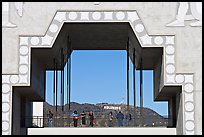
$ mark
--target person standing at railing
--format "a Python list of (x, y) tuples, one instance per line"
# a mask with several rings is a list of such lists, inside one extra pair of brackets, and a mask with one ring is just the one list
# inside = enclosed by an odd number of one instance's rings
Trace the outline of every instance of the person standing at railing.
[(116, 117), (118, 121), (118, 127), (124, 126), (123, 125), (124, 114), (120, 111), (118, 112), (120, 113), (117, 113)]
[(49, 110), (47, 115), (48, 119), (48, 127), (52, 127), (53, 125), (52, 126), (53, 122), (53, 113)]
[(129, 115), (128, 111), (126, 111), (125, 118), (125, 125), (128, 126), (129, 124)]
[(78, 118), (78, 114), (76, 110), (72, 113), (71, 117), (72, 116), (73, 117), (74, 125), (74, 127), (77, 127)]
[(108, 126), (111, 127), (113, 126), (113, 115), (112, 111), (110, 111), (108, 117), (109, 122), (108, 120)]
[(94, 125), (94, 116), (92, 111), (89, 112), (89, 116), (90, 124), (89, 124), (92, 128)]
[(82, 124), (83, 128), (86, 124), (86, 113), (84, 111), (81, 113)]
[(126, 126), (129, 126), (129, 120), (131, 120), (131, 115), (132, 114), (128, 113), (128, 111), (126, 111), (125, 118), (125, 122)]

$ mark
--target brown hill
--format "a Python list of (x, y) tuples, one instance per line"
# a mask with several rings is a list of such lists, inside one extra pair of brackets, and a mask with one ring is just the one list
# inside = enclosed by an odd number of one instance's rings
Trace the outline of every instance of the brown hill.
[[(87, 121), (88, 119), (88, 113), (91, 111), (93, 111), (96, 123), (95, 127), (96, 126), (101, 127), (107, 126), (108, 116), (109, 112), (112, 111), (114, 116), (118, 113), (119, 110), (109, 109), (104, 109), (104, 106), (111, 106), (120, 107), (122, 112), (125, 114), (126, 110), (126, 105), (122, 104), (107, 104), (109, 103), (91, 104), (86, 103), (84, 104), (80, 104), (75, 102), (71, 102), (70, 105), (70, 110), (68, 110), (68, 105), (67, 103), (64, 107), (64, 111), (62, 111), (62, 107), (58, 106), (56, 112), (56, 107), (51, 105), (46, 102), (45, 101), (43, 105), (44, 117), (47, 117), (47, 114), (50, 109), (54, 116), (55, 120), (57, 115), (58, 118), (55, 121), (57, 121), (57, 125), (56, 122), (55, 122), (55, 126), (68, 126), (66, 125), (70, 122), (72, 126), (72, 118), (69, 116), (74, 112), (72, 111), (77, 110), (77, 111), (80, 116), (80, 114), (83, 110), (87, 115)], [(135, 118), (134, 116), (134, 110), (133, 106), (130, 106), (130, 111), (129, 111), (131, 115), (131, 119), (129, 122), (129, 126), (134, 126), (134, 118), (137, 126), (167, 126), (167, 122), (168, 120), (164, 117), (160, 115), (156, 112), (153, 110), (149, 108), (145, 108), (145, 106), (142, 110), (142, 117), (140, 114), (140, 107), (136, 107)], [(117, 126), (117, 119), (115, 118), (114, 121), (114, 126)], [(47, 123), (47, 120), (45, 120), (44, 123)], [(78, 119), (80, 125), (80, 118), (79, 120)], [(69, 119), (66, 118), (69, 117)]]

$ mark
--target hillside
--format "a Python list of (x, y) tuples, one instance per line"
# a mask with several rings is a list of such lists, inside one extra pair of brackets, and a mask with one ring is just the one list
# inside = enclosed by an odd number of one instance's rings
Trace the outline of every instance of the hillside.
[[(62, 112), (62, 108), (58, 106), (57, 109), (57, 114), (56, 111), (56, 107), (44, 102), (43, 110), (44, 112), (44, 117), (46, 117), (49, 110), (51, 110), (54, 115), (54, 117), (58, 116), (57, 123), (57, 125), (55, 122), (55, 126), (63, 126), (62, 122), (63, 124), (64, 122), (64, 126), (67, 126), (68, 121), (67, 117), (71, 115), (69, 114), (72, 114), (74, 110), (78, 110), (77, 111), (79, 115), (83, 110), (87, 115), (87, 120), (88, 118), (88, 113), (91, 111), (93, 111), (95, 119), (95, 121), (97, 121), (95, 126), (102, 127), (107, 126), (108, 116), (109, 112), (112, 111), (115, 117), (116, 113), (120, 110), (106, 109), (104, 109), (104, 106), (111, 106), (120, 107), (122, 112), (125, 114), (126, 110), (126, 105), (120, 104), (107, 104), (109, 103), (92, 104), (84, 103), (86, 104), (80, 104), (75, 102), (71, 102), (70, 105), (70, 111), (68, 111), (68, 105), (67, 103), (64, 107), (64, 112)], [(143, 108), (143, 114), (141, 118), (140, 115), (140, 107), (136, 107), (136, 126), (142, 125), (143, 126), (167, 126), (167, 119), (166, 119), (153, 110), (149, 108)], [(132, 120), (130, 120), (129, 126), (133, 126), (134, 124), (134, 110), (133, 106), (130, 106), (130, 113), (132, 117)], [(114, 119), (114, 126), (117, 126), (117, 121), (118, 120)], [(70, 122), (72, 122), (72, 118), (69, 118)], [(47, 119), (43, 122), (47, 123)], [(65, 117), (63, 121), (62, 117)]]

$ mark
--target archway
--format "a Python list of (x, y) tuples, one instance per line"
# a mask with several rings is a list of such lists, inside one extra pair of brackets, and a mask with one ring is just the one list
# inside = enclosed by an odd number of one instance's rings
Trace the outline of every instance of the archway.
[[(152, 51), (156, 48), (162, 48), (163, 54), (162, 58), (158, 62), (155, 68), (155, 73), (161, 80), (155, 80), (159, 83), (155, 83), (155, 100), (164, 100), (169, 99), (164, 95), (169, 95), (174, 91), (173, 95), (180, 92), (180, 86), (182, 86), (183, 94), (181, 94), (182, 102), (182, 107), (186, 106), (183, 112), (179, 112), (178, 116), (182, 122), (178, 124), (183, 127), (183, 131), (186, 134), (194, 132), (194, 120), (189, 117), (194, 117), (194, 113), (193, 106), (193, 99), (191, 99), (193, 96), (193, 75), (185, 74), (176, 74), (175, 67), (175, 49), (174, 44), (175, 36), (149, 36), (146, 31), (139, 17), (135, 11), (107, 11), (99, 12), (85, 11), (83, 12), (57, 12), (45, 36), (20, 36), (19, 51), (19, 75), (2, 75), (2, 86), (3, 96), (9, 96), (12, 98), (12, 87), (24, 86), (26, 87), (31, 85), (34, 86), (32, 83), (35, 78), (31, 77), (32, 70), (33, 68), (29, 66), (31, 63), (31, 49), (38, 48), (51, 48), (53, 44), (57, 38), (57, 35), (60, 31), (60, 29), (65, 22), (128, 22), (132, 31), (127, 31), (130, 39), (130, 45), (136, 46), (135, 48), (137, 53), (139, 53), (135, 55), (140, 55), (142, 49), (147, 49), (148, 54), (144, 55), (151, 55)], [(12, 112), (12, 100), (6, 97), (2, 102), (2, 106), (6, 106), (2, 113), (3, 114), (8, 116), (8, 119), (2, 119), (2, 124), (4, 128), (2, 131), (3, 134), (11, 134)], [(43, 97), (43, 85), (37, 83), (36, 88), (33, 94), (38, 93), (35, 95)], [(136, 57), (137, 63), (141, 56)], [(41, 77), (43, 80), (43, 71), (39, 71), (42, 73)], [(34, 97), (35, 101), (38, 97)]]

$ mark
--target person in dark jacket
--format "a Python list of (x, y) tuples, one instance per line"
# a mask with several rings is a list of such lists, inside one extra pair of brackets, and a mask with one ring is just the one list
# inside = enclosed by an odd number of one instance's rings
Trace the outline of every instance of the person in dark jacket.
[(83, 111), (81, 114), (82, 122), (82, 126), (85, 126), (86, 124), (86, 113)]
[(92, 128), (94, 125), (94, 116), (92, 111), (89, 112), (90, 125)]
[(123, 122), (124, 116), (122, 112), (120, 110), (119, 112), (116, 116), (116, 117), (118, 121), (118, 127), (119, 127), (123, 126)]

